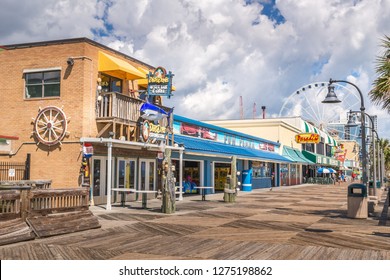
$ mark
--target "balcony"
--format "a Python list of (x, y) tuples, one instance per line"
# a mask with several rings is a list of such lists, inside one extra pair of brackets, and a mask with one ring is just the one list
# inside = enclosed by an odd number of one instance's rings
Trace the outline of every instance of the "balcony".
[[(110, 131), (114, 132), (114, 138), (119, 139), (124, 139), (128, 141), (137, 141), (137, 135), (139, 135), (139, 123), (142, 119), (140, 117), (140, 108), (144, 102), (143, 100), (125, 95), (117, 92), (107, 92), (101, 94), (101, 99), (98, 100), (96, 106), (96, 120), (98, 128), (98, 133), (97, 137), (108, 137), (108, 132)], [(167, 126), (167, 119), (163, 119), (158, 122), (162, 126)], [(160, 106), (165, 110), (169, 111), (171, 108)]]

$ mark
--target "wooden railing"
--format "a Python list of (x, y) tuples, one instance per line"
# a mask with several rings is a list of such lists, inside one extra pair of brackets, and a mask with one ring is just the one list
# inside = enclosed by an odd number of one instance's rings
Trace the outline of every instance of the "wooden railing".
[[(135, 98), (116, 92), (109, 92), (105, 93), (102, 93), (100, 101), (98, 101), (97, 106), (96, 119), (100, 121), (122, 120), (125, 123), (135, 123), (139, 121), (140, 115), (140, 108), (145, 101)], [(171, 108), (161, 106), (164, 110), (168, 112)], [(160, 123), (160, 125), (166, 125), (166, 123)]]
[(1, 190), (0, 193), (0, 221), (12, 219), (21, 217), (21, 191), (19, 190)]
[(97, 103), (97, 120), (110, 120), (115, 118), (131, 122), (137, 122), (140, 115), (140, 108), (143, 102), (142, 100), (138, 99), (115, 92), (110, 92), (102, 94), (101, 100)]
[(87, 210), (89, 206), (89, 188), (85, 187), (79, 188), (55, 189), (34, 189), (30, 186), (0, 186), (0, 220), (4, 220), (21, 217), (24, 221), (29, 216), (44, 215), (52, 213), (66, 212), (82, 210)]
[(53, 180), (17, 180), (15, 181), (0, 181), (0, 186), (29, 186), (33, 189), (37, 188), (38, 189), (46, 189), (51, 187), (52, 181)]

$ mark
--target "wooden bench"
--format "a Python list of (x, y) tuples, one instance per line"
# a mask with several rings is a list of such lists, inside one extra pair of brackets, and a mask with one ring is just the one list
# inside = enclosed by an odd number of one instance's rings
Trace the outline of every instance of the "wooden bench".
[(27, 223), (32, 229), (38, 238), (46, 237), (68, 233), (71, 233), (90, 229), (99, 228), (101, 227), (98, 220), (96, 216), (93, 215), (91, 211), (87, 210), (88, 211), (78, 211), (62, 213), (58, 213), (50, 214), (43, 216), (28, 217), (26, 221)]
[(35, 239), (35, 235), (30, 227), (20, 218), (16, 218), (18, 219), (13, 219), (0, 222), (1, 227), (0, 228), (0, 245), (12, 244), (13, 243), (30, 240)]
[(7, 244), (32, 239), (36, 237), (42, 237), (73, 232), (100, 227), (98, 220), (89, 210), (89, 188), (44, 189), (36, 188), (32, 186), (13, 186), (9, 185), (0, 187), (0, 244)]

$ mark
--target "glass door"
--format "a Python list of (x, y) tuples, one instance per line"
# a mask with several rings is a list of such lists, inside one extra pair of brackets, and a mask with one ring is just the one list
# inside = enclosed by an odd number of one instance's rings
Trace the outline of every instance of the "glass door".
[(118, 159), (117, 167), (117, 187), (120, 188), (130, 188), (135, 189), (136, 181), (136, 159), (128, 159), (120, 158), (122, 159)]
[(97, 204), (101, 204), (106, 203), (107, 195), (107, 158), (105, 157), (94, 156), (93, 158), (92, 156), (92, 181), (93, 195), (94, 203)]
[(154, 159), (140, 159), (139, 166), (139, 180), (138, 189), (141, 190), (156, 190), (156, 175), (155, 177), (156, 171), (156, 163)]

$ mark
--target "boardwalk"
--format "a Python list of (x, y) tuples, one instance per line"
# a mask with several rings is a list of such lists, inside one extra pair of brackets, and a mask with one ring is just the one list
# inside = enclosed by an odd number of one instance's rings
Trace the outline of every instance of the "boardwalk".
[(363, 220), (347, 218), (347, 186), (304, 185), (295, 187), (282, 187), (272, 191), (258, 190), (248, 193), (240, 193), (235, 204), (227, 204), (222, 201), (222, 194), (208, 195), (206, 201), (202, 201), (200, 196), (185, 197), (184, 201), (177, 202), (177, 210), (175, 214), (168, 215), (160, 213), (159, 208), (161, 201), (156, 199), (149, 203), (150, 209), (141, 209), (141, 202), (129, 202), (125, 208), (115, 205), (111, 211), (95, 206), (90, 208), (98, 217), (102, 228), (29, 241), (0, 247), (0, 256), (1, 260), (14, 259), (34, 260), (57, 259), (71, 260), (144, 259), (212, 259), (216, 260), (237, 259), (290, 260), (338, 260), (382, 259), (390, 260), (390, 226), (386, 216), (379, 219), (387, 193), (382, 196), (382, 202), (376, 208), (375, 216)]

